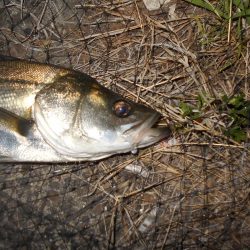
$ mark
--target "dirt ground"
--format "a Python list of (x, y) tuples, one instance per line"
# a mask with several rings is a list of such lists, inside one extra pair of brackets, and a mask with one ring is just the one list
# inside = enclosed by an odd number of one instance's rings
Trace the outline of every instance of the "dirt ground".
[[(89, 74), (99, 80), (101, 84), (136, 101), (150, 106), (162, 113), (162, 122), (170, 124), (173, 130), (172, 138), (140, 151), (137, 155), (128, 154), (115, 156), (101, 161), (69, 164), (0, 164), (0, 249), (214, 249), (248, 249), (250, 245), (250, 181), (249, 133), (245, 142), (237, 142), (224, 135), (224, 131), (230, 123), (229, 117), (221, 108), (221, 98), (225, 95), (232, 96), (242, 91), (249, 100), (250, 31), (247, 25), (243, 26), (244, 37), (239, 46), (236, 24), (232, 24), (229, 40), (228, 23), (211, 13), (180, 0), (171, 0), (156, 10), (149, 11), (141, 0), (86, 1), (46, 0), (37, 1), (1, 0), (0, 5), (0, 54), (36, 61), (50, 63), (76, 69)], [(200, 96), (204, 103), (198, 119), (185, 118), (179, 104), (187, 103), (196, 107)]]

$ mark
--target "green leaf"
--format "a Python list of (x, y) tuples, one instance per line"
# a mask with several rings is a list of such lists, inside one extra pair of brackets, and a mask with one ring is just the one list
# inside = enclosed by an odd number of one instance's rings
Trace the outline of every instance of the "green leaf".
[(238, 142), (241, 142), (246, 140), (247, 139), (247, 135), (246, 131), (242, 130), (239, 126), (235, 126), (230, 128), (226, 131), (225, 130), (225, 134), (230, 137), (234, 140)]
[(238, 108), (244, 106), (245, 102), (244, 98), (242, 94), (235, 96), (228, 101), (228, 104), (232, 105), (236, 108)]
[(198, 105), (198, 109), (201, 110), (205, 103), (205, 101), (204, 97), (200, 94), (199, 93), (197, 97)]
[(250, 4), (249, 0), (233, 0), (233, 4), (238, 8), (242, 10), (246, 10), (249, 6), (250, 8)]
[(246, 118), (248, 117), (249, 113), (249, 109), (245, 106), (236, 113)]
[(229, 99), (230, 98), (226, 95), (224, 95), (222, 96), (222, 100), (226, 105), (228, 103)]
[(183, 117), (190, 116), (193, 114), (193, 108), (188, 104), (181, 102), (179, 106), (182, 112)]
[(196, 120), (201, 117), (201, 113), (199, 112), (193, 112), (190, 116), (190, 117), (192, 120)]
[(218, 16), (218, 17), (223, 18), (227, 18), (227, 16), (225, 16), (225, 15), (221, 10), (217, 8), (211, 3), (207, 0), (185, 0), (185, 1), (190, 3), (199, 7), (201, 7), (212, 12)]
[(241, 17), (250, 17), (250, 8), (243, 10), (233, 15), (232, 19), (233, 17), (233, 19), (237, 19)]

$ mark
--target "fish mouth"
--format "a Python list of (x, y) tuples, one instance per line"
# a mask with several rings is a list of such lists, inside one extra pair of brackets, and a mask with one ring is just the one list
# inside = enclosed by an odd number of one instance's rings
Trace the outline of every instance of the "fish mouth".
[(152, 114), (150, 114), (150, 116), (143, 120), (132, 125), (125, 133), (132, 133), (132, 140), (131, 138), (132, 150), (139, 148), (141, 148), (146, 147), (155, 143), (161, 140), (170, 136), (171, 135), (171, 131), (169, 127), (159, 127), (157, 124), (161, 116), (159, 112), (155, 112)]

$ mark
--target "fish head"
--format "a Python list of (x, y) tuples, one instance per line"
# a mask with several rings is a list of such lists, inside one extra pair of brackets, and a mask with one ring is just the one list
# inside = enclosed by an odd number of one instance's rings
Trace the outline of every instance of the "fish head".
[(126, 152), (136, 150), (134, 149), (145, 147), (154, 143), (171, 134), (169, 128), (157, 128), (152, 126), (159, 120), (161, 115), (156, 111), (141, 104), (136, 103), (125, 98), (101, 86), (94, 86), (83, 100), (81, 110), (81, 128), (84, 134), (96, 141), (101, 145), (105, 145), (106, 150), (112, 152)]
[(38, 95), (36, 99), (34, 114), (39, 130), (45, 139), (55, 150), (64, 155), (75, 159), (92, 160), (100, 159), (117, 153), (134, 152), (138, 148), (146, 147), (170, 135), (171, 131), (168, 127), (160, 128), (154, 126), (161, 116), (158, 112), (144, 105), (133, 102), (110, 90), (95, 82), (78, 82), (63, 81), (42, 91)]

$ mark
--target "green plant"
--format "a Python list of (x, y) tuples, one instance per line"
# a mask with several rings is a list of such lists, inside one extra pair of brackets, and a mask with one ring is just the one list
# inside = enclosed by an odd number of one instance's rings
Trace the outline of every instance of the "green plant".
[[(243, 18), (249, 26), (250, 24), (250, 0), (221, 0), (217, 1), (201, 0), (184, 0), (187, 2), (197, 6), (205, 9), (213, 13), (221, 19), (226, 20), (228, 23), (228, 29), (227, 27), (228, 33), (228, 42), (230, 41), (231, 35), (232, 26), (232, 22), (237, 22), (236, 29), (237, 40), (242, 41), (244, 36), (243, 21), (242, 23)], [(212, 3), (215, 2), (215, 4)], [(241, 52), (241, 47), (240, 50)]]
[(203, 95), (198, 95), (196, 99), (197, 99), (196, 104), (192, 105), (184, 102), (181, 102), (179, 106), (183, 117), (186, 117), (191, 120), (202, 121), (202, 117), (205, 113), (207, 109), (208, 111), (211, 104), (218, 110), (222, 113), (227, 115), (227, 121), (225, 122), (227, 125), (226, 129), (224, 129), (224, 134), (230, 138), (238, 142), (242, 142), (247, 140), (247, 133), (246, 129), (250, 126), (250, 101), (246, 100), (243, 94), (239, 94), (232, 97), (224, 96), (223, 95), (222, 100), (214, 100), (208, 105), (202, 96)]
[(230, 19), (235, 20), (241, 18), (246, 18), (246, 19), (249, 25), (250, 23), (250, 1), (248, 0), (224, 0), (216, 1), (216, 5), (213, 4), (212, 1), (206, 0), (185, 0), (185, 1), (197, 6), (201, 7), (207, 10), (212, 12), (219, 17), (225, 19), (229, 20)]
[(249, 101), (245, 99), (243, 94), (240, 94), (230, 98), (226, 96), (222, 97), (223, 102), (223, 106), (224, 112), (226, 111), (228, 115), (231, 119), (232, 121), (229, 127), (224, 131), (225, 135), (226, 135), (239, 142), (245, 141), (247, 139), (247, 135), (246, 128), (250, 126), (250, 101)]
[(202, 94), (198, 94), (197, 98), (196, 96), (196, 101), (194, 105), (192, 105), (188, 103), (184, 102), (180, 102), (179, 107), (182, 113), (182, 115), (184, 118), (187, 117), (192, 120), (196, 120), (200, 118), (201, 118), (202, 114), (202, 109), (206, 103), (206, 101), (204, 97), (204, 93)]
[(180, 110), (181, 108), (182, 115), (184, 118), (187, 117), (192, 120), (195, 120), (199, 118), (201, 114), (200, 115), (200, 110), (195, 107), (190, 105), (190, 104), (183, 102), (181, 102), (179, 106)]

